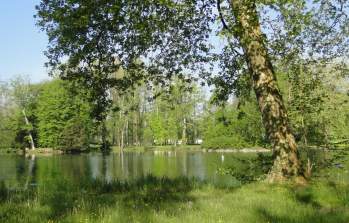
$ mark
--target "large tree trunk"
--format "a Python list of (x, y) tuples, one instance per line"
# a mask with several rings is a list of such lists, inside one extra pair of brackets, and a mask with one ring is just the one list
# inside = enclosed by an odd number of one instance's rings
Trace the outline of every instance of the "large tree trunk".
[[(31, 148), (31, 150), (35, 150), (35, 146), (33, 138), (30, 130), (28, 130), (29, 141)], [(24, 116), (25, 122), (26, 125), (30, 125), (29, 121), (26, 115), (25, 109), (23, 109), (22, 112)]]
[(256, 6), (253, 0), (231, 0), (234, 16), (236, 19), (236, 27), (234, 27), (234, 33), (239, 39), (252, 75), (253, 86), (258, 102), (266, 132), (269, 139), (273, 146), (274, 163), (268, 177), (269, 181), (280, 181), (300, 175), (300, 163), (297, 150), (297, 146), (293, 135), (290, 131), (287, 114), (282, 97), (277, 85), (276, 79), (270, 59), (268, 57), (267, 49), (264, 43), (264, 38), (260, 26)]

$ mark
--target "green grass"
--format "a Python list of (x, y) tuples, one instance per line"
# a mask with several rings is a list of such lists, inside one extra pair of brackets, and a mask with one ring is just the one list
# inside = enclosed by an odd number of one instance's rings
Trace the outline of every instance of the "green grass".
[[(349, 179), (348, 171), (349, 167), (348, 154), (346, 153), (334, 158), (327, 168), (321, 170), (307, 186), (298, 186), (291, 184), (269, 184), (262, 182), (256, 182), (232, 188), (224, 188), (184, 178), (171, 179), (148, 176), (131, 183), (115, 182), (108, 184), (99, 181), (89, 182), (82, 182), (78, 185), (72, 185), (64, 180), (38, 187), (34, 187), (30, 190), (10, 191), (4, 184), (0, 184), (0, 222), (104, 222), (138, 222), (181, 223), (185, 222), (198, 223), (216, 223), (220, 222), (247, 223), (278, 223), (349, 223)], [(333, 164), (341, 162), (340, 169)]]
[(290, 185), (271, 185), (263, 183), (256, 183), (233, 189), (220, 189), (209, 185), (197, 187), (188, 181), (178, 179), (173, 181), (166, 179), (148, 178), (137, 186), (126, 187), (120, 190), (120, 184), (110, 186), (103, 188), (97, 186), (95, 190), (70, 191), (62, 185), (58, 186), (58, 190), (49, 194), (44, 194), (40, 192), (34, 196), (29, 194), (23, 194), (24, 198), (12, 197), (2, 203), (0, 211), (0, 222), (130, 222), (242, 222), (259, 222), (310, 223), (349, 222), (349, 192), (348, 185), (317, 183), (307, 187), (298, 188)]

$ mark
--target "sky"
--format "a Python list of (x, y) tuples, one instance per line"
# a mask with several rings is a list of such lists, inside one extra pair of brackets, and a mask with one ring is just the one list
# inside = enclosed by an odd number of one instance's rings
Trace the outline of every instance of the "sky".
[(7, 81), (18, 75), (28, 76), (32, 82), (37, 82), (48, 79), (47, 70), (44, 66), (44, 64), (47, 60), (43, 52), (46, 48), (48, 40), (46, 34), (38, 29), (35, 25), (35, 20), (33, 16), (35, 13), (35, 5), (39, 3), (39, 0), (2, 0), (0, 6), (0, 81)]

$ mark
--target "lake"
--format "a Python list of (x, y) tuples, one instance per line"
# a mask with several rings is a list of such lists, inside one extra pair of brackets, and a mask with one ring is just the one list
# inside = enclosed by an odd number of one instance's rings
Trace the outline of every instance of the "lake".
[(29, 187), (38, 187), (64, 180), (69, 183), (92, 183), (96, 181), (102, 182), (107, 184), (115, 181), (126, 182), (131, 182), (150, 175), (159, 178), (168, 178), (173, 179), (182, 177), (216, 185), (228, 186), (238, 183), (231, 175), (224, 175), (218, 170), (224, 168), (229, 167), (235, 163), (237, 158), (244, 158), (252, 156), (251, 154), (227, 153), (188, 152), (183, 151), (151, 151), (147, 152), (135, 152), (113, 153), (109, 155), (104, 155), (97, 153), (74, 155), (30, 156), (26, 157), (22, 156), (18, 156), (4, 155), (0, 156), (0, 182), (5, 183), (6, 187), (10, 189), (26, 189)]

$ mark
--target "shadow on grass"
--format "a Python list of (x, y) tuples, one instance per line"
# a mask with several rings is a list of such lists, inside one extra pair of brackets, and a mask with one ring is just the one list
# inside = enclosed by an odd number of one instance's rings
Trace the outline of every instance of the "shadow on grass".
[(289, 190), (295, 199), (294, 210), (290, 210), (290, 212), (277, 213), (277, 211), (267, 209), (263, 207), (258, 210), (258, 214), (267, 222), (297, 223), (349, 223), (349, 189), (347, 185), (341, 185), (334, 182), (319, 182), (307, 187), (290, 187)]
[(259, 210), (260, 217), (261, 215), (265, 222), (292, 223), (347, 223), (349, 222), (348, 215), (345, 214), (344, 210), (320, 210), (310, 214), (306, 214), (302, 216), (289, 216), (272, 214), (272, 213), (264, 209), (260, 209), (262, 210)]
[(162, 211), (174, 216), (179, 209), (178, 206), (189, 203), (190, 204), (194, 203), (194, 198), (188, 195), (191, 190), (199, 187), (199, 183), (195, 180), (190, 180), (186, 178), (177, 178), (173, 179), (165, 178), (157, 178), (153, 176), (148, 176), (132, 182), (121, 182), (117, 181), (109, 183), (101, 181), (85, 182), (78, 185), (74, 185), (63, 180), (47, 186), (44, 191), (38, 191), (39, 199), (41, 204), (49, 207), (50, 211), (48, 218), (54, 220), (62, 219), (70, 214), (82, 212), (87, 213), (91, 216), (101, 215), (101, 211), (116, 207), (120, 213), (123, 223), (134, 213), (141, 216), (146, 221), (156, 211)]
[(0, 192), (1, 197), (0, 202), (0, 222), (29, 222), (66, 221), (70, 222), (69, 217), (75, 214), (81, 214), (93, 219), (92, 222), (98, 222), (99, 218), (103, 217), (104, 211), (113, 210), (119, 214), (116, 219), (120, 222), (133, 222), (137, 217), (143, 222), (149, 222), (153, 216), (154, 212), (160, 211), (169, 215), (173, 215), (178, 214), (179, 207), (187, 204), (192, 205), (195, 199), (187, 194), (192, 190), (199, 187), (199, 181), (183, 178), (177, 178), (173, 179), (165, 178), (159, 178), (152, 176), (148, 176), (132, 182), (121, 182), (117, 181), (108, 183), (102, 181), (82, 182), (77, 185), (63, 179), (58, 181), (54, 181), (37, 188), (32, 188), (25, 190), (10, 191), (5, 184), (1, 183)]

